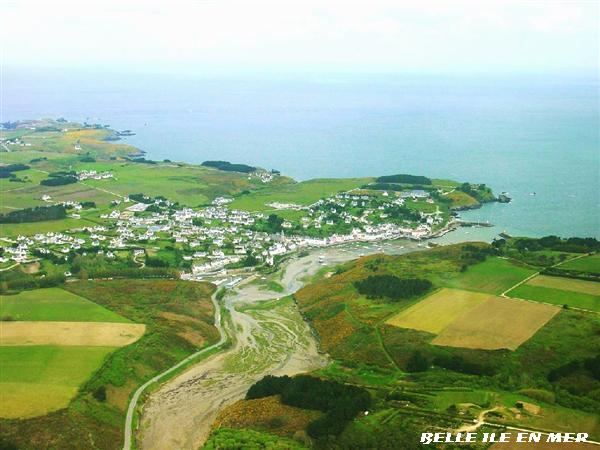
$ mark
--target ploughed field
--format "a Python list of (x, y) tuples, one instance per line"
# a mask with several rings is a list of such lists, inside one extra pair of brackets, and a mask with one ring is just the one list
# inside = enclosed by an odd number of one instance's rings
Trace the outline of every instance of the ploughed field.
[(532, 336), (537, 330), (548, 322), (559, 311), (558, 307), (532, 303), (480, 293), (443, 288), (430, 296), (388, 320), (387, 323), (395, 326), (430, 332), (438, 336), (431, 342), (435, 345), (489, 350), (506, 348), (513, 350)]

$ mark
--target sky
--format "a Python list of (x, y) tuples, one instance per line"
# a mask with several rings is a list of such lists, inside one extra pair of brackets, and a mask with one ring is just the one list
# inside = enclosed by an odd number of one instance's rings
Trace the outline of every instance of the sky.
[(442, 0), (386, 1), (370, 0), (234, 1), (132, 0), (68, 1), (1, 0), (0, 5), (0, 48), (3, 67), (101, 69), (111, 68), (138, 71), (238, 74), (246, 72), (439, 73), (492, 73), (599, 72), (599, 1), (558, 0)]

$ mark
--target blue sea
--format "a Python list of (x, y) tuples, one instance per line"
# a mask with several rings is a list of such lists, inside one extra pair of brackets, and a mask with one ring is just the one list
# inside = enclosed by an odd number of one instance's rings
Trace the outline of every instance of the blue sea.
[(209, 159), (221, 159), (277, 169), (299, 180), (320, 177), (344, 177), (407, 173), (489, 184), (496, 193), (507, 190), (514, 200), (509, 204), (491, 204), (461, 215), (466, 219), (492, 222), (493, 228), (463, 230), (452, 239), (471, 233), (474, 238), (489, 239), (502, 230), (515, 235), (541, 236), (550, 234), (600, 237), (600, 168), (599, 79), (585, 76), (529, 76), (513, 77), (319, 76), (271, 79), (257, 77), (218, 79), (196, 77), (75, 71), (15, 70), (5, 68), (3, 86), (3, 120), (49, 117), (103, 123), (120, 130), (132, 129), (137, 135), (126, 140), (146, 151), (149, 158), (200, 163)]

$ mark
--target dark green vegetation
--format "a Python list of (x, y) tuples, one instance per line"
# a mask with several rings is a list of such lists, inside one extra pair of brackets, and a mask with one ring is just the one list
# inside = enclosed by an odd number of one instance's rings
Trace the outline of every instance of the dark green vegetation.
[(32, 274), (26, 272), (19, 267), (0, 272), (0, 294), (10, 294), (19, 292), (25, 289), (29, 289), (46, 288), (61, 285), (65, 280), (64, 274), (56, 269), (51, 262), (42, 262), (42, 270)]
[(23, 164), (7, 164), (9, 165), (0, 166), (0, 178), (14, 178), (17, 176), (13, 173), (16, 172), (30, 169), (30, 166)]
[(457, 190), (461, 191), (470, 196), (479, 202), (482, 203), (488, 202), (496, 200), (493, 194), (491, 189), (484, 184), (478, 184), (464, 183), (457, 187)]
[(50, 174), (48, 178), (41, 181), (40, 180), (40, 184), (46, 186), (61, 186), (75, 183), (78, 181), (76, 177), (72, 175), (66, 175)]
[(300, 375), (292, 378), (285, 376), (281, 377), (267, 376), (252, 386), (247, 393), (246, 399), (253, 399), (276, 395), (280, 395), (282, 404), (303, 408), (322, 411), (326, 413), (323, 417), (317, 419), (309, 424), (307, 430), (310, 436), (316, 439), (339, 435), (344, 429), (349, 421), (355, 418), (359, 412), (368, 410), (371, 404), (370, 394), (364, 389), (359, 387), (346, 385), (333, 381), (324, 380), (306, 375)]
[(354, 284), (358, 292), (370, 299), (385, 298), (395, 301), (395, 300), (404, 299), (421, 295), (431, 289), (432, 284), (429, 280), (412, 278), (405, 279), (390, 275), (375, 275), (356, 282)]
[(407, 184), (428, 185), (432, 185), (432, 180), (424, 176), (418, 176), (406, 174), (396, 174), (398, 175), (381, 176), (376, 179), (377, 183), (402, 183)]
[(492, 245), (501, 251), (503, 255), (516, 259), (535, 266), (549, 267), (560, 263), (560, 268), (552, 268), (556, 270), (571, 270), (585, 272), (594, 272), (594, 266), (596, 272), (600, 272), (600, 263), (598, 263), (598, 256), (592, 256), (579, 262), (581, 260), (566, 261), (575, 256), (581, 256), (582, 254), (593, 253), (600, 251), (600, 242), (594, 238), (582, 238), (574, 237), (565, 239), (555, 236), (548, 236), (537, 239), (533, 238), (517, 237), (498, 239)]
[(250, 173), (256, 171), (258, 168), (244, 164), (233, 164), (229, 162), (225, 161), (203, 161), (202, 166), (214, 168), (219, 170), (233, 172)]
[(263, 450), (304, 450), (308, 448), (294, 440), (270, 434), (249, 429), (234, 429), (220, 428), (213, 433), (203, 447), (204, 450), (240, 450), (244, 449)]
[[(213, 324), (214, 311), (210, 297), (214, 289), (213, 285), (163, 280), (118, 280), (112, 281), (76, 282), (65, 285), (69, 291), (91, 301), (132, 321), (147, 324), (146, 334), (135, 343), (111, 353), (97, 372), (81, 386), (78, 393), (68, 408), (44, 416), (23, 420), (0, 420), (0, 438), (23, 449), (88, 448), (117, 449), (121, 447), (124, 417), (129, 398), (134, 389), (148, 379), (200, 348), (216, 341), (219, 335)], [(40, 303), (46, 310), (51, 306), (45, 301)]]
[(131, 258), (127, 258), (120, 260), (111, 260), (101, 255), (85, 255), (77, 253), (67, 254), (72, 273), (81, 279), (96, 278), (137, 278), (141, 279), (146, 278), (178, 278), (178, 270), (169, 267), (170, 265), (166, 262), (157, 258), (150, 258), (150, 264), (147, 264), (148, 267), (141, 268)]
[(43, 206), (23, 209), (9, 212), (9, 213), (0, 215), (0, 223), (13, 223), (36, 222), (51, 220), (58, 220), (66, 218), (66, 210), (64, 206), (60, 205), (53, 205), (51, 206)]

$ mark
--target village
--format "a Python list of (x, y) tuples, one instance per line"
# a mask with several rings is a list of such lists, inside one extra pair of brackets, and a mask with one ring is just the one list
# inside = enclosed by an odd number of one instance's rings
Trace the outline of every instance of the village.
[[(177, 269), (181, 279), (199, 281), (208, 279), (218, 284), (231, 280), (231, 274), (275, 265), (282, 257), (301, 250), (357, 242), (368, 242), (397, 239), (422, 240), (439, 235), (449, 230), (453, 223), (438, 210), (428, 213), (406, 208), (406, 200), (434, 204), (427, 191), (410, 191), (391, 194), (385, 191), (376, 193), (346, 192), (322, 199), (308, 206), (289, 204), (272, 205), (272, 211), (250, 212), (229, 208), (232, 198), (216, 197), (210, 206), (196, 209), (175, 205), (163, 197), (152, 198), (139, 194), (113, 201), (110, 210), (100, 215), (101, 225), (81, 227), (61, 232), (40, 233), (30, 236), (19, 236), (14, 239), (4, 238), (4, 250), (0, 258), (0, 264), (19, 264), (41, 259), (47, 259), (66, 266), (75, 256), (99, 255), (107, 261), (132, 260), (140, 267), (144, 267), (147, 261)], [(83, 206), (76, 202), (63, 202), (71, 218), (78, 219)], [(285, 217), (285, 211), (300, 212), (300, 218), (281, 218), (277, 213)], [(66, 277), (73, 276), (69, 270), (64, 271)], [(52, 198), (43, 198), (48, 204)]]

